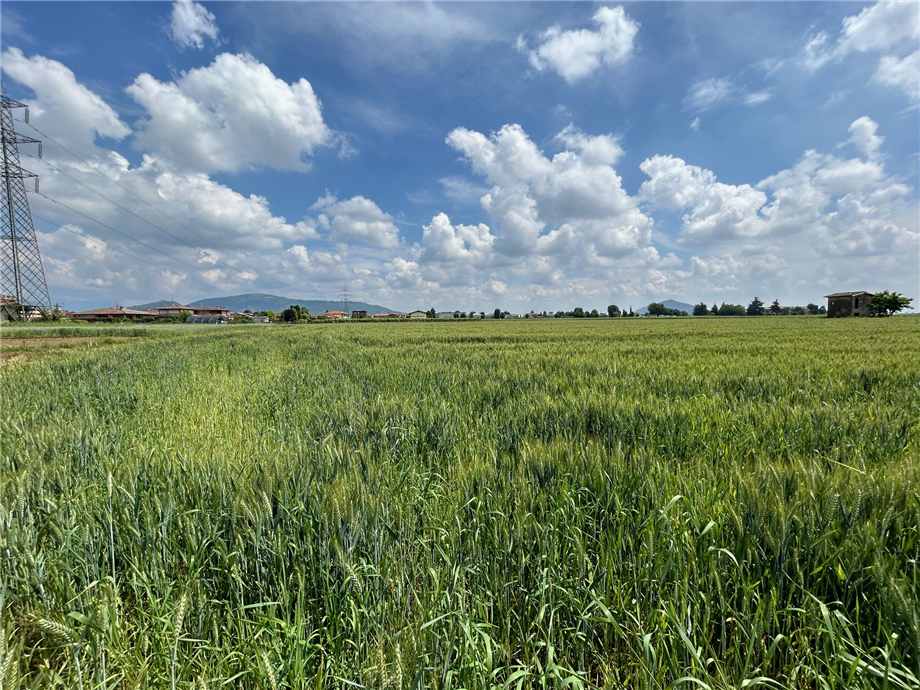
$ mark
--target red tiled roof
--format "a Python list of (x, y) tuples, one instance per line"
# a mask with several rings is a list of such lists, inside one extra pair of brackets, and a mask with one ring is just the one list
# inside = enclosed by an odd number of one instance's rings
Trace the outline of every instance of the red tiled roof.
[(158, 316), (159, 314), (155, 311), (140, 310), (127, 308), (118, 306), (100, 308), (77, 312), (76, 315), (93, 316), (113, 316), (128, 315), (151, 316)]

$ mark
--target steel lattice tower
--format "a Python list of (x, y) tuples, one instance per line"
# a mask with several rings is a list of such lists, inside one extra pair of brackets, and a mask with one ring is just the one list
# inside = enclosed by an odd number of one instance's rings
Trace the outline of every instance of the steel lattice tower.
[(21, 167), (18, 145), (22, 143), (38, 143), (40, 152), (40, 142), (36, 139), (16, 134), (12, 109), (27, 108), (25, 104), (2, 95), (2, 106), (0, 110), (2, 129), (2, 168), (0, 172), (3, 188), (0, 192), (2, 207), (0, 211), (0, 309), (8, 318), (29, 318), (37, 311), (47, 315), (51, 310), (51, 301), (25, 187), (25, 178), (36, 178), (36, 192), (38, 188), (37, 175)]

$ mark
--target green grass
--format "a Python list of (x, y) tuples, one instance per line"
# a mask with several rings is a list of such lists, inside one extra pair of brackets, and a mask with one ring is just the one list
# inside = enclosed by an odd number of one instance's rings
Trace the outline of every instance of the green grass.
[(832, 320), (793, 318), (374, 324), (202, 329), (59, 355), (0, 370), (4, 412), (0, 425), (0, 669), (8, 688), (744, 688), (916, 688), (920, 682), (920, 461), (920, 325), (915, 318)]

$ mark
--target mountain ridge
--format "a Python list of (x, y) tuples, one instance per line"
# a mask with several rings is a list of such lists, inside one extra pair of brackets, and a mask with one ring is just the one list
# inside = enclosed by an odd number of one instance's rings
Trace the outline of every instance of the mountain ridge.
[[(666, 299), (664, 300), (657, 300), (658, 302), (671, 309), (676, 309), (681, 311), (685, 311), (688, 315), (693, 313), (694, 305), (671, 299)], [(641, 314), (647, 314), (648, 312), (647, 306), (644, 306), (637, 311)]]
[[(263, 293), (243, 293), (243, 294), (203, 298), (181, 305), (171, 300), (159, 300), (135, 306), (132, 308), (145, 309), (153, 309), (171, 306), (212, 307), (218, 306), (239, 312), (247, 310), (254, 311), (280, 311), (292, 305), (299, 305), (316, 314), (331, 310), (342, 309), (343, 302), (339, 300), (302, 299)], [(389, 312), (394, 310), (381, 305), (349, 300), (348, 304), (349, 310), (365, 310), (369, 313)]]

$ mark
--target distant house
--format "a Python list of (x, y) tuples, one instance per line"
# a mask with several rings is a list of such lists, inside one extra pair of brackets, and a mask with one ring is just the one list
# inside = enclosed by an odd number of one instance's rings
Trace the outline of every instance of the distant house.
[(201, 307), (185, 307), (183, 308), (191, 310), (194, 315), (199, 316), (219, 316), (228, 318), (233, 314), (230, 310), (221, 306), (203, 306)]
[(351, 313), (351, 319), (364, 319), (368, 318), (368, 310), (353, 310)]
[(227, 324), (230, 320), (229, 315), (215, 314), (192, 314), (187, 318), (187, 323), (196, 324)]
[(423, 320), (428, 318), (428, 312), (420, 310), (416, 310), (408, 313), (405, 317), (411, 320)]
[(92, 322), (101, 321), (112, 321), (119, 320), (140, 321), (151, 320), (161, 318), (164, 316), (156, 311), (134, 309), (118, 306), (95, 309), (78, 312), (73, 314), (73, 318)]
[(460, 311), (454, 311), (450, 312), (436, 312), (436, 318), (440, 320), (444, 320), (455, 319), (460, 317)]
[(321, 314), (320, 314), (318, 318), (329, 320), (342, 320), (348, 318), (348, 316), (346, 312), (338, 310), (329, 310)]
[(163, 316), (177, 317), (186, 316), (194, 313), (193, 308), (185, 305), (171, 305), (166, 307), (159, 307), (152, 310)]
[(853, 291), (851, 292), (844, 292), (832, 293), (825, 296), (828, 301), (827, 313), (827, 317), (866, 316), (871, 315), (869, 305), (873, 297), (873, 293), (862, 291)]
[(398, 312), (380, 312), (378, 313), (371, 314), (371, 319), (393, 319), (402, 318), (404, 315)]

